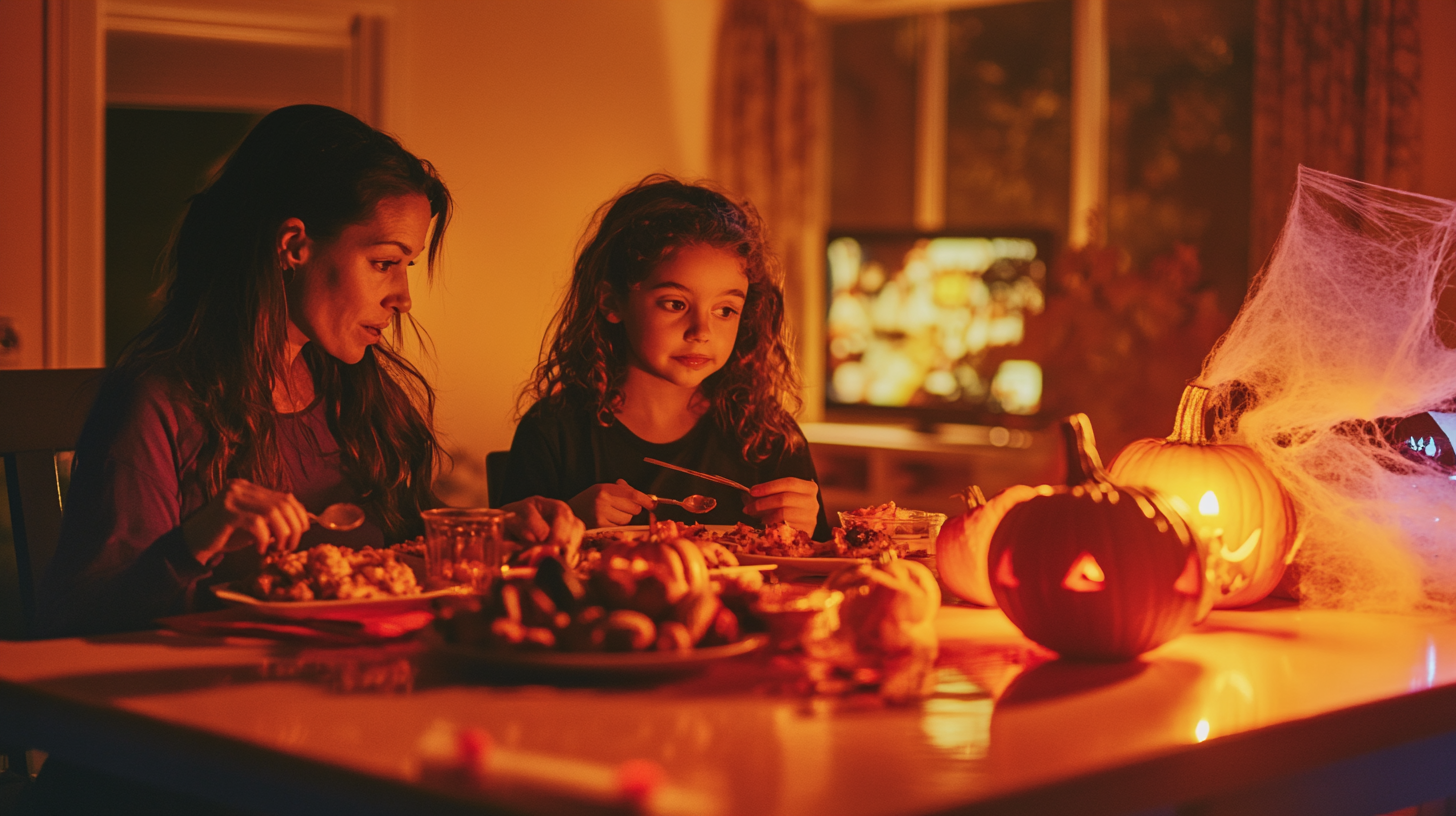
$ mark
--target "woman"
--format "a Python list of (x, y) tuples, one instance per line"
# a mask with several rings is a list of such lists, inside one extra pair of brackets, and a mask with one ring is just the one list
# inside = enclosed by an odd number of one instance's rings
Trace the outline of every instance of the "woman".
[[(423, 376), (396, 350), (410, 305), (408, 270), (422, 254), (432, 270), (450, 218), (451, 196), (431, 165), (351, 115), (324, 106), (293, 106), (270, 113), (253, 129), (208, 188), (193, 198), (166, 259), (171, 278), (160, 314), (128, 347), (105, 384), (78, 443), (59, 548), (42, 584), (43, 626), (54, 634), (144, 628), (157, 618), (194, 609), (199, 581), (241, 576), (257, 567), (257, 553), (327, 540), (354, 546), (384, 544), (419, 534), (419, 512), (435, 503), (430, 484), (440, 451), (432, 425), (433, 393)], [(511, 507), (518, 515), (514, 535), (528, 541), (561, 543), (580, 534), (581, 525), (561, 503), (532, 498)], [(343, 500), (365, 507), (367, 524), (347, 535), (310, 529), (308, 513)]]

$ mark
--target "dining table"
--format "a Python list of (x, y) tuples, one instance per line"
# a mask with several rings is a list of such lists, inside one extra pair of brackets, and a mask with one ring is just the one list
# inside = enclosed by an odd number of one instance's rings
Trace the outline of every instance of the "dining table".
[[(259, 813), (656, 813), (879, 816), (898, 814), (1378, 814), (1456, 794), (1456, 620), (1316, 609), (1272, 600), (1250, 609), (1214, 611), (1200, 626), (1133, 661), (1098, 663), (1063, 660), (1030, 642), (997, 610), (947, 603), (937, 613), (938, 652), (929, 693), (921, 699), (889, 701), (872, 689), (807, 682), (801, 656), (766, 650), (641, 675), (538, 674), (440, 649), (428, 636), (337, 646), (239, 636), (209, 637), (164, 630), (0, 644), (0, 736), (78, 765), (164, 790)], [(450, 764), (465, 749), (500, 757), (494, 764)], [(648, 780), (630, 792), (621, 780), (635, 772)]]

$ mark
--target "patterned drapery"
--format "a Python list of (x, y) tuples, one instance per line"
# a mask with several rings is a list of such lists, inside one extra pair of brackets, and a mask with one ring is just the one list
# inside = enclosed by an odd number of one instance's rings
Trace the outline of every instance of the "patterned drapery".
[[(798, 356), (806, 386), (815, 389), (823, 379), (817, 349), (822, 345), (823, 295), (819, 281), (819, 254), (825, 220), (824, 186), (825, 118), (824, 44), (820, 20), (798, 0), (725, 0), (718, 44), (711, 143), (713, 174), (717, 181), (755, 204), (768, 225), (773, 247), (784, 263), (790, 324), (797, 336)], [(818, 399), (806, 394), (806, 406), (812, 410)]]
[(1251, 257), (1252, 268), (1262, 267), (1284, 222), (1299, 164), (1402, 190), (1418, 187), (1421, 163), (1419, 0), (1258, 0), (1256, 18)]

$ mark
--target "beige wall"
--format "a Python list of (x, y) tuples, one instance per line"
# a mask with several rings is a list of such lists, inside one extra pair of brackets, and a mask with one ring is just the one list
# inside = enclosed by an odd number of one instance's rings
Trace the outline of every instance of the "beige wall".
[(476, 460), (486, 451), (510, 447), (515, 395), (536, 362), (540, 341), (568, 278), (574, 246), (594, 209), (624, 186), (655, 170), (695, 176), (706, 172), (707, 99), (718, 0), (423, 0), (402, 5), (391, 126), (411, 149), (435, 163), (451, 188), (459, 208), (448, 238), (443, 273), (431, 288), (416, 282), (414, 313), (434, 338), (440, 424), (450, 446), (464, 449)]

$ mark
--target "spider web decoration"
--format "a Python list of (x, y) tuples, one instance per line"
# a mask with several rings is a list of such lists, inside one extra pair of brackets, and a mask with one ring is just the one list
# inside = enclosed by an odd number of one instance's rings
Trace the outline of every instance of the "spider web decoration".
[(1376, 611), (1456, 610), (1456, 481), (1436, 466), (1411, 462), (1380, 434), (1376, 420), (1451, 409), (1456, 392), (1456, 353), (1441, 338), (1455, 334), (1437, 306), (1452, 277), (1456, 234), (1456, 203), (1376, 186), (1301, 166), (1296, 191), (1279, 241), (1235, 320), (1205, 362), (1201, 382), (1214, 388), (1214, 439), (1255, 448), (1297, 502), (1303, 543), (1292, 570), (1298, 596), (1310, 604)]

